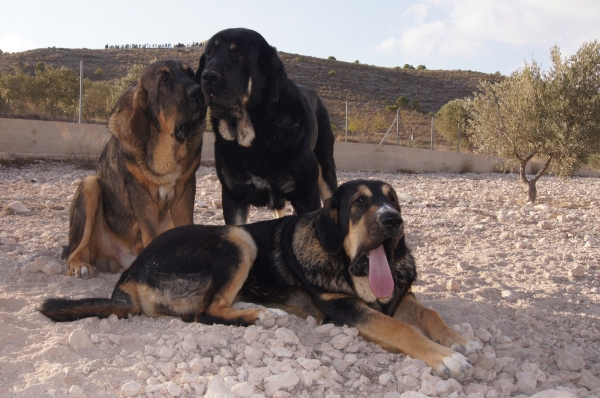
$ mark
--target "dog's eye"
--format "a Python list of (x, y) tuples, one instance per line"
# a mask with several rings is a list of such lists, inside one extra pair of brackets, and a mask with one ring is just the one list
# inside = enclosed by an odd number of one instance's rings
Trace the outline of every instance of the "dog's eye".
[(212, 56), (214, 53), (214, 51), (213, 50), (209, 50), (206, 55), (208, 57)]
[(160, 83), (163, 84), (168, 84), (169, 82), (169, 80), (167, 76), (163, 76)]
[(389, 199), (392, 203), (396, 203), (396, 199), (392, 194), (391, 196), (390, 194)]
[(240, 58), (244, 57), (243, 56), (240, 52), (235, 52), (235, 57)]
[(359, 197), (355, 199), (354, 204), (359, 205), (361, 205), (365, 203), (366, 201), (366, 197), (364, 196), (359, 196)]

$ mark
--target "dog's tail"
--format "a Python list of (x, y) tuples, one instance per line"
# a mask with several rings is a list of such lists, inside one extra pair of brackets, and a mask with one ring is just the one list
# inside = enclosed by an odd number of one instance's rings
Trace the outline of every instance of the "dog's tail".
[(133, 303), (129, 300), (116, 299), (90, 298), (74, 300), (58, 298), (52, 298), (44, 301), (39, 310), (43, 314), (49, 318), (57, 322), (67, 322), (89, 317), (95, 317), (106, 318), (113, 314), (117, 315), (120, 318), (126, 318), (129, 314), (133, 312)]

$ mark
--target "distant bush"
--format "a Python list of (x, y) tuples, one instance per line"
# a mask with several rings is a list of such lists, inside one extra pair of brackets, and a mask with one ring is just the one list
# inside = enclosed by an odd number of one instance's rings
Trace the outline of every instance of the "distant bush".
[(304, 59), (300, 56), (299, 56), (295, 58), (294, 57), (294, 61), (296, 62), (300, 62)]
[(94, 73), (95, 76), (98, 77), (102, 77), (103, 75), (103, 70), (100, 68), (98, 68)]
[(424, 65), (418, 65), (417, 68), (419, 70), (425, 70), (426, 68), (426, 66)]
[(496, 76), (501, 76), (501, 73), (498, 71), (497, 71), (493, 74)]
[(385, 106), (386, 111), (391, 112), (395, 112), (400, 108), (398, 107), (400, 106), (396, 105)]
[(402, 95), (397, 98), (396, 103), (399, 107), (404, 108), (408, 107), (410, 103), (410, 99)]
[(411, 65), (407, 63), (407, 65), (406, 63), (403, 67), (403, 69), (415, 69), (414, 66)]
[(35, 67), (36, 71), (44, 72), (46, 68), (46, 66), (44, 62), (38, 62)]
[(359, 60), (355, 60), (354, 63), (356, 64), (360, 64)]
[(331, 60), (336, 60), (336, 57), (332, 56), (329, 56), (328, 59)]
[(410, 106), (413, 109), (417, 111), (420, 111), (421, 109), (421, 104), (419, 100), (415, 99), (411, 101)]
[(334, 70), (332, 70), (328, 72), (329, 77), (330, 76), (334, 76), (336, 75), (336, 71)]

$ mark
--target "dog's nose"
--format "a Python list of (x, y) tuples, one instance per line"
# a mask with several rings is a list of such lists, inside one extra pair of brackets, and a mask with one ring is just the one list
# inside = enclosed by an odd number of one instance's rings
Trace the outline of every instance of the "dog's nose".
[(381, 223), (387, 228), (391, 230), (395, 230), (399, 227), (403, 220), (398, 212), (393, 212), (389, 211), (384, 213), (383, 213), (380, 218)]
[(199, 100), (202, 96), (202, 91), (201, 86), (196, 84), (188, 88), (187, 92), (188, 92), (189, 97), (193, 98), (195, 100)]
[(221, 76), (218, 72), (213, 71), (209, 70), (207, 70), (202, 73), (202, 79), (203, 83), (211, 84), (212, 83), (216, 83), (220, 80)]

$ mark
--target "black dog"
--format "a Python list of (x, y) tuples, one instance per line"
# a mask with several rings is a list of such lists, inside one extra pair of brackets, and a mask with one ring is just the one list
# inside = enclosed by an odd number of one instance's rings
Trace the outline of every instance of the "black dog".
[[(467, 354), (481, 352), (481, 346), (476, 341), (468, 341), (447, 326), (438, 313), (419, 304), (410, 290), (416, 275), (415, 263), (405, 242), (402, 220), (396, 194), (390, 185), (377, 181), (360, 180), (342, 184), (321, 210), (300, 216), (293, 216), (241, 226), (184, 226), (165, 232), (154, 240), (138, 257), (117, 283), (111, 299), (98, 298), (77, 300), (51, 299), (43, 303), (41, 312), (55, 321), (69, 321), (92, 316), (107, 317), (113, 313), (122, 318), (132, 314), (181, 316), (184, 321), (246, 325), (259, 321), (266, 326), (284, 322), (288, 319), (281, 309), (303, 317), (310, 315), (325, 322), (356, 327), (363, 337), (393, 351), (399, 351), (424, 361), (440, 375), (459, 376), (469, 361), (454, 349)], [(238, 300), (278, 307), (280, 310), (244, 306), (234, 302)], [(413, 326), (423, 330), (423, 336)]]
[(326, 108), (313, 90), (293, 83), (287, 75), (275, 49), (257, 32), (242, 28), (224, 30), (214, 35), (208, 42), (196, 73), (196, 81), (201, 84), (210, 113), (215, 136), (215, 161), (218, 176), (222, 185), (222, 199), (225, 224), (246, 224), (249, 205), (270, 207), (279, 216), (283, 215), (286, 200), (290, 202), (298, 216), (319, 209), (323, 200), (329, 198), (337, 186), (336, 173), (333, 156), (334, 138)]

